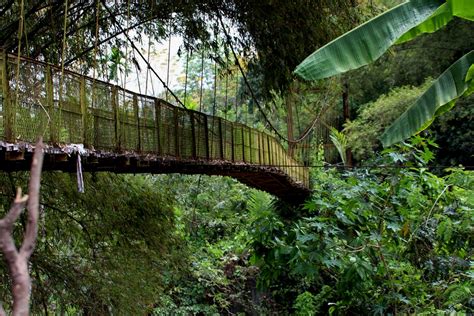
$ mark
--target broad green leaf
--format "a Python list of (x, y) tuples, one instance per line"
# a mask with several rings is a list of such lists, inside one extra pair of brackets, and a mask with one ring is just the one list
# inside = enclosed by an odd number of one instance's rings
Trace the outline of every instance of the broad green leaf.
[(462, 57), (447, 69), (412, 106), (407, 109), (384, 133), (381, 138), (384, 148), (405, 139), (417, 132), (427, 127), (436, 116), (444, 112), (453, 106), (456, 100), (465, 93), (469, 89), (470, 83), (465, 81), (466, 76), (470, 68), (474, 63), (474, 51), (472, 51)]
[(453, 15), (462, 18), (474, 21), (474, 4), (473, 0), (447, 0)]
[(474, 65), (471, 65), (471, 66), (468, 71), (466, 76), (465, 81), (468, 82), (474, 79)]
[(307, 80), (315, 80), (328, 77), (354, 69), (361, 67), (377, 59), (401, 36), (431, 16), (445, 1), (443, 0), (414, 0), (404, 3), (389, 10), (371, 20), (348, 32), (317, 50), (305, 59), (295, 70), (295, 74)]
[(421, 34), (426, 33), (432, 33), (438, 30), (447, 24), (451, 21), (453, 17), (451, 9), (447, 3), (446, 3), (441, 6), (426, 20), (417, 26), (411, 29), (400, 37), (395, 44), (400, 44), (411, 40)]

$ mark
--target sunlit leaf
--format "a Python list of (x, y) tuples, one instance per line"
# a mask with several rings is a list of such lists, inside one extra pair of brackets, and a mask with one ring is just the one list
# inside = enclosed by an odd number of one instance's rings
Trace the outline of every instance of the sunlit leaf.
[(470, 82), (466, 82), (465, 79), (469, 69), (474, 63), (474, 50), (462, 57), (447, 69), (412, 106), (407, 109), (384, 133), (381, 138), (384, 148), (405, 139), (428, 126), (436, 116), (444, 112), (454, 106), (454, 102), (468, 90), (470, 86)]
[(472, 0), (448, 0), (448, 3), (451, 9), (453, 15), (462, 18), (474, 21), (474, 4)]
[(400, 37), (395, 44), (400, 44), (411, 40), (421, 34), (426, 33), (432, 33), (438, 30), (447, 24), (451, 21), (453, 17), (451, 9), (447, 3), (446, 3), (441, 6), (426, 20), (417, 26), (411, 29)]
[(441, 0), (413, 0), (395, 7), (391, 9), (334, 40), (316, 51), (306, 58), (295, 70), (295, 74), (307, 80), (314, 80), (328, 77), (354, 69), (361, 67), (377, 59), (401, 36), (414, 27), (420, 24), (434, 13), (445, 1)]

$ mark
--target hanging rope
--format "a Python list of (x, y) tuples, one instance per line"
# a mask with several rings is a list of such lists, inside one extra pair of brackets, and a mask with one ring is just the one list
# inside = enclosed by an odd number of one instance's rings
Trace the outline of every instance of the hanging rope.
[(189, 56), (189, 52), (190, 51), (186, 50), (186, 58), (185, 75), (185, 79), (184, 96), (184, 101), (186, 104), (187, 100), (187, 91), (188, 73)]
[(216, 114), (216, 110), (217, 92), (217, 63), (215, 60), (214, 65), (214, 88), (213, 95), (214, 93), (213, 102), (213, 106), (212, 115), (215, 116)]
[(203, 91), (203, 87), (204, 69), (204, 51), (203, 49), (201, 56), (201, 68), (200, 85), (200, 92), (199, 109), (201, 113), (202, 111), (202, 107)]
[(226, 71), (225, 78), (225, 117), (227, 120), (228, 104), (228, 75)]
[(236, 121), (238, 121), (238, 104), (237, 100), (238, 94), (238, 74), (236, 74), (236, 79), (235, 96), (234, 100), (235, 102), (235, 109), (236, 117)]
[(19, 76), (20, 72), (21, 52), (21, 44), (23, 31), (24, 23), (24, 0), (21, 0), (20, 5), (20, 17), (19, 21), (18, 38), (17, 60), (16, 75), (16, 84), (15, 95), (16, 93), (15, 100), (15, 104), (18, 105), (19, 97)]
[(231, 43), (231, 39), (226, 29), (221, 17), (220, 13), (218, 12), (217, 16), (223, 30), (227, 43), (230, 47), (236, 63), (239, 69), (241, 74), (254, 102), (259, 110), (265, 121), (280, 139), (289, 143), (297, 143), (303, 140), (309, 135), (319, 119), (321, 115), (319, 114), (315, 117), (313, 121), (305, 131), (299, 138), (291, 140), (284, 136), (279, 132), (268, 118), (260, 103), (256, 97), (254, 92), (250, 85), (248, 80), (245, 74), (235, 51)]
[[(150, 69), (152, 72), (158, 79), (165, 89), (174, 97), (178, 104), (182, 106), (184, 108), (186, 108), (184, 104), (178, 97), (169, 87), (166, 83), (158, 74), (154, 69), (136, 46), (132, 40), (128, 35), (129, 34), (125, 34), (125, 35), (127, 39), (130, 43), (132, 47), (142, 59)], [(101, 0), (102, 4), (104, 7), (108, 12), (109, 13), (113, 23), (118, 27), (121, 32), (125, 33), (125, 31), (117, 21), (115, 17), (107, 6), (105, 2), (105, 0)]]
[(94, 107), (96, 103), (96, 93), (95, 89), (96, 73), (96, 68), (98, 67), (97, 54), (98, 50), (99, 30), (99, 24), (100, 8), (100, 4), (99, 0), (97, 0), (96, 3), (96, 17), (95, 34), (94, 51), (94, 55), (93, 59), (94, 63), (93, 71), (92, 90), (92, 106)]
[[(166, 82), (166, 86), (169, 86), (170, 65), (171, 49), (171, 21), (170, 19), (169, 30), (169, 38), (168, 47), (167, 66), (167, 73)], [(168, 100), (168, 90), (166, 90), (165, 98), (167, 102)]]

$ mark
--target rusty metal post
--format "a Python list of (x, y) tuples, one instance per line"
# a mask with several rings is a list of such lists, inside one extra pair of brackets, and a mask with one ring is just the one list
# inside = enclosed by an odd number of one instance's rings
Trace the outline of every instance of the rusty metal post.
[(114, 114), (114, 122), (115, 142), (115, 146), (116, 150), (120, 151), (121, 149), (121, 145), (120, 124), (120, 117), (118, 101), (118, 87), (113, 85), (111, 94), (112, 93), (111, 97), (112, 107)]
[(210, 149), (209, 134), (208, 117), (207, 115), (203, 115), (204, 119), (204, 125), (205, 141), (206, 149), (205, 147), (206, 155), (206, 159), (209, 160), (210, 158)]
[(141, 134), (140, 121), (139, 112), (138, 101), (138, 97), (135, 93), (133, 96), (133, 100), (134, 116), (136, 125), (137, 135), (137, 151), (140, 152), (141, 152)]
[(196, 159), (197, 155), (196, 137), (195, 122), (195, 116), (193, 111), (189, 111), (188, 113), (190, 118), (191, 124), (191, 130), (192, 138), (191, 142), (192, 148), (192, 158), (195, 159)]
[(13, 111), (10, 96), (10, 92), (8, 76), (8, 56), (6, 52), (2, 50), (1, 54), (1, 58), (2, 58), (0, 66), (1, 68), (1, 73), (2, 91), (3, 103), (2, 108), (3, 106), (4, 120), (4, 139), (10, 142), (14, 141), (12, 114)]
[(218, 118), (218, 123), (219, 137), (219, 141), (220, 157), (223, 161), (225, 159), (224, 152), (224, 141), (222, 129), (222, 119), (220, 118)]
[(82, 139), (82, 143), (86, 146), (88, 145), (87, 134), (88, 127), (87, 120), (87, 106), (86, 91), (86, 86), (85, 77), (81, 75), (80, 84), (80, 97), (81, 117)]
[(179, 137), (179, 111), (177, 107), (175, 107), (174, 110), (174, 125), (175, 143), (175, 157), (178, 158), (180, 157)]
[(162, 152), (161, 135), (162, 126), (161, 115), (161, 105), (159, 99), (155, 98), (154, 100), (155, 110), (155, 126), (157, 141), (157, 150), (158, 156), (162, 156)]

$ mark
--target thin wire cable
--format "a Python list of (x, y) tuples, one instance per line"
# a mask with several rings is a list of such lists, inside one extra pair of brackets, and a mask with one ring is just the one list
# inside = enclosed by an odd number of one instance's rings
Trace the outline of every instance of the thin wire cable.
[[(169, 87), (166, 83), (158, 74), (154, 69), (136, 46), (129, 36), (126, 33), (125, 36), (129, 42), (130, 42), (132, 47), (145, 62), (149, 68), (158, 79), (163, 86), (175, 99), (183, 108), (186, 108), (184, 104), (179, 98)], [(121, 26), (117, 21), (110, 10), (105, 4), (105, 0), (101, 0), (102, 4), (111, 16), (112, 22), (124, 33), (125, 33), (124, 29)]]
[(185, 79), (184, 96), (184, 101), (186, 104), (187, 100), (187, 91), (188, 73), (189, 56), (189, 52), (190, 51), (186, 50), (186, 58), (185, 75)]
[(204, 51), (203, 49), (201, 56), (201, 68), (200, 85), (200, 91), (199, 108), (200, 112), (202, 112), (202, 106), (203, 92), (203, 88), (204, 70)]
[[(168, 44), (167, 69), (166, 86), (169, 86), (170, 67), (171, 49), (171, 21), (170, 19), (169, 30), (169, 40)], [(165, 98), (168, 103), (168, 88), (166, 91)]]
[(227, 120), (228, 104), (228, 75), (226, 71), (225, 78), (225, 117)]
[(214, 92), (213, 109), (213, 116), (217, 115), (216, 114), (216, 110), (217, 94), (217, 63), (215, 60), (214, 65), (214, 89), (213, 94)]
[(241, 73), (245, 83), (249, 90), (252, 98), (257, 106), (264, 119), (266, 122), (276, 134), (280, 139), (289, 143), (297, 143), (303, 140), (309, 135), (319, 119), (320, 115), (316, 116), (312, 123), (308, 127), (303, 135), (296, 139), (290, 140), (286, 137), (281, 134), (275, 127), (268, 118), (262, 107), (259, 102), (255, 95), (253, 90), (250, 85), (241, 65), (239, 60), (231, 43), (230, 37), (226, 29), (221, 17), (218, 12), (218, 18), (222, 27), (224, 33), (226, 37), (227, 42), (230, 47), (237, 65)]
[(24, 0), (21, 0), (20, 5), (20, 17), (19, 21), (18, 38), (17, 60), (16, 75), (16, 84), (15, 95), (16, 93), (15, 100), (15, 104), (18, 104), (19, 96), (19, 76), (20, 72), (21, 54), (21, 43), (24, 25)]

